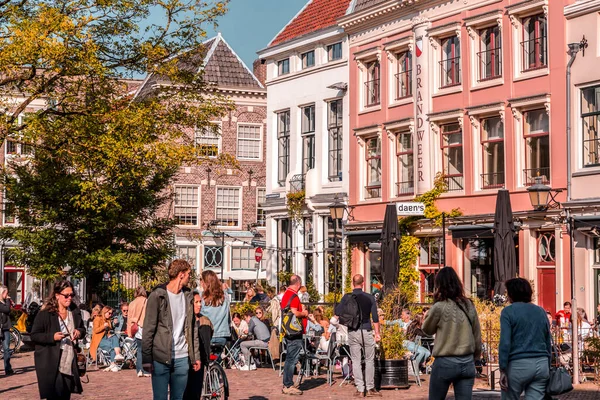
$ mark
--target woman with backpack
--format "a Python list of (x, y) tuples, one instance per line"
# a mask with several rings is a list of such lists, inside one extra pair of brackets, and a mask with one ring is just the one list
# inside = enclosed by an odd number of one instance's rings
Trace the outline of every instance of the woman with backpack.
[(428, 335), (435, 335), (435, 345), (433, 351), (433, 355), (435, 359), (432, 369), (429, 388), (429, 400), (441, 400), (445, 399), (451, 383), (454, 388), (455, 399), (466, 400), (471, 399), (476, 372), (475, 365), (475, 359), (479, 359), (481, 355), (481, 332), (477, 312), (472, 302), (465, 297), (463, 285), (455, 271), (450, 267), (444, 267), (437, 274), (434, 285), (434, 304), (428, 312), (421, 329)]

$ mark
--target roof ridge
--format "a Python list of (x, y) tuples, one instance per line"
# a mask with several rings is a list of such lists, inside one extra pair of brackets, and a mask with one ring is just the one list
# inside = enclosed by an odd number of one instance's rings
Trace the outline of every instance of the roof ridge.
[(286, 28), (301, 15), (301, 13), (315, 0), (309, 0), (296, 14), (293, 18), (289, 20), (287, 24), (275, 35), (267, 45), (267, 48), (272, 46), (273, 41), (274, 41), (279, 37), (281, 33), (283, 33)]
[(218, 32), (217, 36), (203, 42), (203, 44), (210, 42), (212, 40), (214, 41), (211, 46), (211, 47), (205, 56), (201, 65), (198, 70), (198, 73), (207, 65), (215, 51), (218, 44), (223, 38), (220, 32)]
[(242, 60), (232, 47), (229, 44), (221, 34), (219, 33), (220, 40), (225, 44), (237, 59), (243, 66), (261, 88), (264, 88), (264, 86), (258, 79), (255, 75), (252, 70), (250, 70), (243, 60)]

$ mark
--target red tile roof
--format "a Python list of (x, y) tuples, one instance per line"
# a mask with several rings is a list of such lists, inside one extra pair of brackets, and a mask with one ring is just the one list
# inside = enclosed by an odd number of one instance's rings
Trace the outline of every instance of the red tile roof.
[(268, 46), (273, 46), (307, 34), (314, 32), (336, 25), (339, 18), (345, 15), (351, 0), (309, 0), (309, 2), (299, 14), (291, 21), (284, 28), (271, 42)]

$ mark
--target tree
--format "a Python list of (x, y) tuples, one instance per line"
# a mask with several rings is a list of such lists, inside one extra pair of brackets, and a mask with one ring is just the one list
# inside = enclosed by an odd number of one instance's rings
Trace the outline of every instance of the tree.
[[(27, 266), (32, 275), (43, 278), (57, 277), (67, 268), (72, 276), (82, 276), (101, 271), (124, 271), (149, 272), (173, 253), (172, 218), (159, 216), (159, 211), (168, 209), (172, 194), (168, 185), (183, 164), (209, 162), (194, 151), (192, 129), (217, 129), (209, 123), (231, 109), (228, 101), (212, 93), (202, 74), (204, 27), (226, 12), (227, 1), (194, 1), (165, 0), (161, 2), (142, 0), (62, 0), (49, 2), (30, 0), (0, 0), (0, 22), (4, 28), (0, 41), (0, 96), (5, 117), (0, 120), (0, 138), (21, 149), (21, 156), (11, 158), (2, 172), (6, 216), (16, 216), (18, 224), (0, 229), (0, 239), (19, 242), (8, 254), (11, 262)], [(135, 93), (139, 83), (128, 78), (147, 72), (156, 79), (149, 93)], [(146, 24), (150, 13), (160, 24)], [(229, 162), (228, 157), (216, 162)]]

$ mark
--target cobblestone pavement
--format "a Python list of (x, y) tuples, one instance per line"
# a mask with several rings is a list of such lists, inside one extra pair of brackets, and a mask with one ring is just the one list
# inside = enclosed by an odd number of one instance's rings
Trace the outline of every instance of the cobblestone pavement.
[[(137, 378), (134, 370), (123, 370), (117, 373), (92, 370), (89, 374), (89, 383), (84, 385), (84, 394), (71, 397), (75, 400), (86, 399), (152, 399), (150, 378)], [(272, 400), (288, 398), (281, 395), (281, 379), (271, 368), (261, 368), (255, 371), (245, 372), (234, 370), (226, 370), (231, 387), (230, 400)], [(33, 352), (16, 354), (12, 362), (17, 374), (7, 378), (0, 369), (0, 399), (13, 400), (33, 400), (39, 398), (35, 373), (33, 365)], [(355, 393), (352, 385), (339, 386), (341, 380), (337, 374), (337, 381), (332, 387), (328, 386), (324, 376), (306, 379), (301, 387), (304, 391), (303, 399), (347, 399)], [(383, 391), (383, 398), (392, 399), (427, 399), (428, 376), (426, 376), (420, 388), (413, 383), (408, 390)], [(561, 400), (600, 400), (600, 388), (590, 383), (579, 386), (575, 391), (560, 397)], [(500, 399), (499, 392), (489, 392), (479, 388), (474, 395), (474, 399)]]

